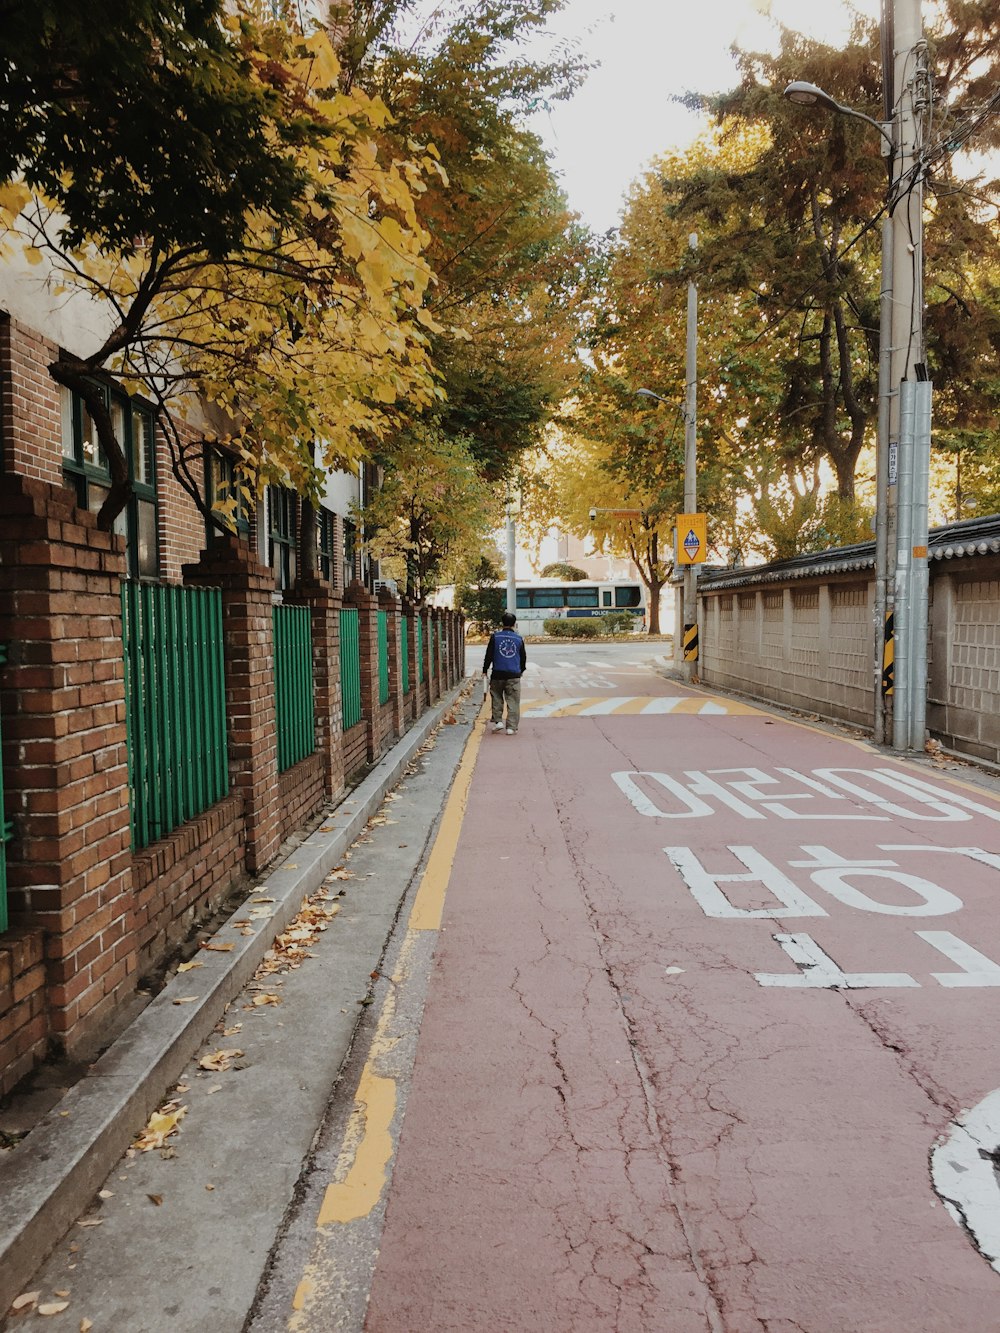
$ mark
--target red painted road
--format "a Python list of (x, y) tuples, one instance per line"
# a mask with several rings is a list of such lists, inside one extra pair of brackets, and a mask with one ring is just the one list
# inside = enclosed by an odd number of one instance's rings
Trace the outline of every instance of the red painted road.
[(946, 1209), (932, 1187), (928, 1155), (955, 1116), (1000, 1086), (997, 899), (1000, 888), (1000, 801), (928, 767), (901, 765), (841, 737), (757, 714), (532, 717), (530, 703), (559, 696), (678, 696), (689, 692), (654, 676), (588, 681), (578, 690), (565, 671), (532, 672), (519, 737), (484, 737), (450, 885), (369, 1308), (370, 1331), (592, 1330), (752, 1333), (989, 1333), (1000, 1328), (1000, 1278)]

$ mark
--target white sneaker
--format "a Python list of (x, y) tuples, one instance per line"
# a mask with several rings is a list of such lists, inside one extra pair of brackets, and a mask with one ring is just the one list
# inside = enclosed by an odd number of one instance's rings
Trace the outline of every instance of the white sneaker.
[(506, 733), (509, 736), (517, 735), (515, 729), (508, 727), (507, 726)]
[(504, 724), (501, 722), (494, 722), (492, 725), (492, 729), (493, 733), (502, 733), (504, 730)]

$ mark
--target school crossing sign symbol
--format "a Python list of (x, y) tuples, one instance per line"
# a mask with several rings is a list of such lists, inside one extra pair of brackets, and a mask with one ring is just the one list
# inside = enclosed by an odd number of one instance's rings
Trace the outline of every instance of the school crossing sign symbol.
[(707, 542), (707, 515), (703, 513), (697, 514), (682, 514), (677, 517), (675, 530), (678, 537), (678, 543), (676, 556), (678, 565), (692, 565), (704, 562)]

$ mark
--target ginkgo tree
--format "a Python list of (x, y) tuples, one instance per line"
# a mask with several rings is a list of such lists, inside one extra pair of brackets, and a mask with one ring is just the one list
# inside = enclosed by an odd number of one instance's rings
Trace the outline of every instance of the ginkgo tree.
[(472, 442), (460, 436), (447, 435), (431, 421), (416, 424), (393, 441), (392, 456), (386, 462), (382, 484), (358, 515), (371, 554), (402, 574), (408, 597), (419, 603), (443, 581), (452, 581), (458, 567), (482, 552), (484, 536), (502, 522), (502, 500), (475, 468)]
[[(0, 225), (20, 241), (30, 262), (46, 262), (64, 287), (87, 293), (104, 312), (107, 334), (88, 351), (61, 354), (50, 370), (56, 380), (79, 393), (90, 410), (113, 480), (98, 521), (108, 528), (128, 500), (130, 485), (124, 452), (94, 377), (108, 372), (158, 403), (176, 474), (200, 508), (206, 504), (192, 460), (201, 456), (206, 438), (232, 448), (245, 493), (278, 479), (314, 496), (325, 468), (354, 464), (397, 425), (404, 401), (409, 413), (437, 396), (428, 339), (440, 327), (423, 307), (432, 274), (422, 252), (427, 239), (413, 207), (426, 176), (439, 170), (432, 149), (413, 144), (411, 157), (389, 159), (377, 140), (389, 117), (384, 104), (359, 89), (342, 90), (339, 63), (325, 30), (305, 34), (244, 10), (225, 19), (235, 65), (260, 95), (277, 157), (290, 164), (295, 196), (251, 199), (227, 246), (197, 235), (184, 241), (165, 225), (126, 245), (92, 233), (78, 240), (55, 201), (15, 180), (0, 198)], [(204, 405), (221, 424), (206, 435)], [(197, 191), (188, 204), (197, 213)]]
[(550, 430), (544, 453), (537, 454), (525, 471), (521, 523), (524, 530), (538, 539), (553, 523), (566, 533), (591, 540), (597, 550), (633, 561), (648, 592), (649, 632), (660, 633), (659, 612), (660, 595), (671, 576), (674, 564), (673, 532), (677, 503), (677, 485), (664, 486), (662, 475), (650, 468), (645, 479), (631, 479), (619, 468), (613, 443), (574, 432), (571, 424)]

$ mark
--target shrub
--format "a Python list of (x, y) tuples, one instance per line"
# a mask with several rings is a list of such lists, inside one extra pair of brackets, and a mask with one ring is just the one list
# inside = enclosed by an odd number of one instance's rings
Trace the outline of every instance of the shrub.
[(599, 618), (589, 617), (566, 619), (558, 618), (548, 619), (543, 622), (544, 633), (553, 637), (588, 639), (599, 637), (603, 631)]
[(619, 610), (603, 613), (599, 617), (603, 632), (609, 635), (622, 634), (631, 634), (637, 625), (637, 618), (629, 611)]
[(541, 577), (546, 578), (556, 578), (568, 581), (580, 581), (588, 578), (587, 572), (567, 562), (555, 562), (545, 566), (542, 570)]

